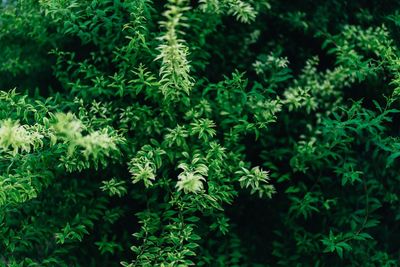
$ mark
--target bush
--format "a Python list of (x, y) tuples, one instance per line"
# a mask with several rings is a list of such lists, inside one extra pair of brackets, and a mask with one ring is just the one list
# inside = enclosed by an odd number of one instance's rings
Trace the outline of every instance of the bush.
[(0, 109), (0, 260), (1, 266), (278, 266), (400, 266), (399, 132), (400, 60), (399, 40), (400, 6), (397, 1), (347, 1), (205, 0), (196, 1), (104, 0), (3, 0), (0, 6)]

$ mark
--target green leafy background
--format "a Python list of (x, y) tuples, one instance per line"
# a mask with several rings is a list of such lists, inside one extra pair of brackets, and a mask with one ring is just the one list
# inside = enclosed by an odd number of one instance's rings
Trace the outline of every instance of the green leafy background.
[(176, 0), (161, 1), (139, 0), (7, 0), (0, 3), (0, 236), (0, 266), (126, 266), (366, 266), (400, 266), (399, 132), (400, 66), (399, 34), (400, 8), (398, 1), (352, 1), (202, 0), (198, 1)]

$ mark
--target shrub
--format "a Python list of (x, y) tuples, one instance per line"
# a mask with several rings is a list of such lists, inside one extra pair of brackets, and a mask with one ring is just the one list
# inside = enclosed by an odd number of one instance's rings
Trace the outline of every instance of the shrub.
[(0, 151), (0, 266), (310, 266), (399, 266), (399, 170), (400, 144), (399, 140), (400, 52), (398, 48), (399, 4), (394, 1), (328, 1), (216, 0), (187, 1), (113, 0), (7, 0), (0, 4)]

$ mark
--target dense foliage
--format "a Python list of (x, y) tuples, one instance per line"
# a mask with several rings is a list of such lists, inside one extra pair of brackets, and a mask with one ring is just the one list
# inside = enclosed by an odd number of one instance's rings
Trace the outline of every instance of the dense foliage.
[(399, 107), (400, 93), (400, 3), (396, 1), (353, 1), (201, 0), (197, 1), (179, 0), (158, 1), (142, 0), (3, 0), (0, 4), (0, 243), (0, 266), (36, 266), (316, 266), (400, 266), (400, 139)]

